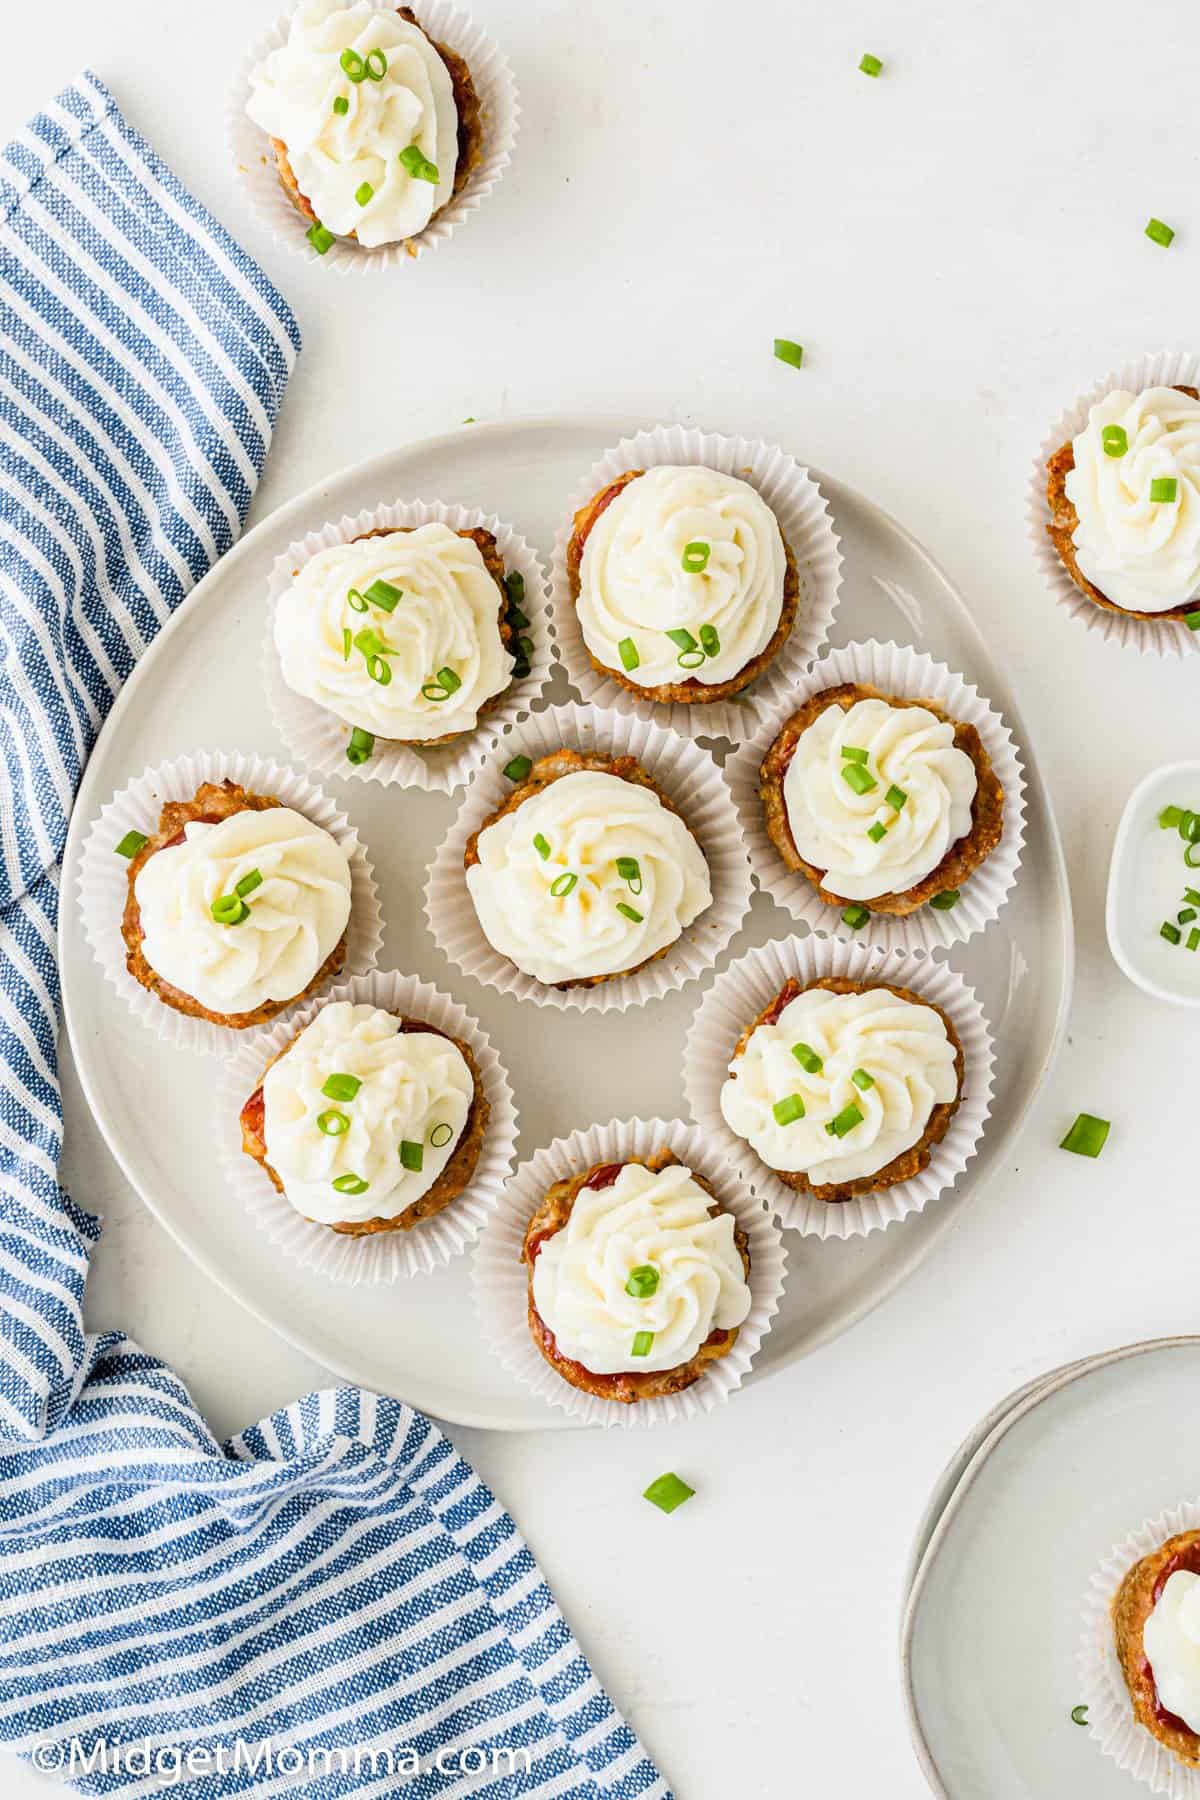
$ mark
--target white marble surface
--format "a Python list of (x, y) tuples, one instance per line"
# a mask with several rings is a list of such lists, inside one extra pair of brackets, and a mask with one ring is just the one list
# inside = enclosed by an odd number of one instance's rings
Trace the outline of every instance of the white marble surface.
[[(246, 219), (223, 149), (224, 92), (243, 39), (274, 11), (268, 0), (59, 0), (52, 14), (9, 8), (0, 71), (0, 133), (16, 127), (58, 79), (89, 63), (182, 176), (258, 253), (295, 303), (306, 341), (255, 516), (338, 465), (472, 416), (610, 408), (752, 430), (849, 479), (907, 522), (961, 583), (1014, 671), (1032, 736), (1057, 798), (1077, 910), (1080, 973), (1070, 1038), (1010, 1168), (913, 1280), (851, 1334), (696, 1426), (647, 1437), (454, 1435), (518, 1517), (597, 1670), (686, 1800), (746, 1794), (922, 1795), (901, 1712), (894, 1640), (900, 1577), (910, 1535), (937, 1470), (977, 1414), (1032, 1371), (1123, 1340), (1200, 1328), (1194, 1267), (1195, 1210), (1183, 1071), (1195, 1056), (1195, 1017), (1138, 993), (1110, 962), (1102, 931), (1108, 841), (1127, 791), (1153, 764), (1195, 753), (1197, 664), (1148, 663), (1110, 651), (1052, 607), (1033, 576), (1022, 517), (1029, 456), (1059, 406), (1121, 359), (1148, 347), (1197, 347), (1196, 15), (1169, 0), (911, 4), (777, 7), (766, 0), (615, 0), (582, 16), (547, 0), (479, 0), (478, 11), (511, 51), (526, 109), (515, 165), (491, 203), (449, 247), (394, 278), (340, 281), (287, 255)], [(89, 1124), (67, 1066), (68, 1182), (107, 1222), (88, 1297), (93, 1327), (122, 1326), (179, 1368), (218, 1432), (228, 1432), (322, 1381), (322, 1372), (245, 1316), (187, 1262), (124, 1184)], [(1101, 1163), (1062, 1155), (1055, 1142), (1080, 1107), (1114, 1119)], [(639, 1500), (647, 1479), (672, 1466), (693, 1480), (699, 1498), (668, 1520)], [(773, 334), (805, 342), (802, 372), (772, 361)], [(1168, 253), (1141, 235), (1151, 212), (1179, 229)], [(6, 1794), (44, 1793), (46, 1784), (6, 1767)], [(855, 72), (868, 48), (888, 63), (878, 82)]]

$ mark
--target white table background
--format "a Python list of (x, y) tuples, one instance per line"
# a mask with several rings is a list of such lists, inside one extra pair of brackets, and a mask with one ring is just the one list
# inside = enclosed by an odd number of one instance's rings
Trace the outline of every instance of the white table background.
[[(1195, 1065), (1198, 1016), (1145, 998), (1115, 970), (1103, 939), (1103, 896), (1110, 837), (1126, 792), (1154, 764), (1197, 751), (1197, 663), (1148, 662), (1107, 648), (1052, 606), (1033, 571), (1023, 518), (1029, 459), (1059, 408), (1124, 358), (1151, 347), (1197, 348), (1200, 227), (1195, 89), (1200, 17), (1177, 0), (773, 4), (763, 0), (616, 0), (585, 10), (543, 0), (470, 0), (515, 64), (525, 112), (514, 165), (492, 199), (449, 246), (392, 277), (343, 280), (278, 248), (247, 215), (223, 146), (226, 91), (245, 39), (273, 16), (272, 0), (59, 0), (53, 9), (6, 6), (0, 126), (4, 137), (86, 62), (179, 173), (260, 258), (293, 302), (306, 340), (253, 518), (338, 466), (474, 416), (615, 410), (760, 434), (857, 485), (920, 536), (960, 585), (1009, 666), (1056, 804), (1069, 860), (1080, 952), (1069, 1040), (1007, 1170), (910, 1282), (850, 1334), (691, 1427), (637, 1435), (452, 1433), (518, 1519), (595, 1668), (684, 1800), (797, 1793), (913, 1800), (925, 1793), (902, 1718), (895, 1640), (900, 1578), (913, 1528), (940, 1465), (985, 1407), (1034, 1371), (1128, 1340), (1200, 1329), (1193, 1258), (1196, 1192), (1184, 1071)], [(91, 1328), (122, 1327), (177, 1367), (218, 1434), (226, 1434), (328, 1379), (200, 1275), (129, 1190), (89, 1121), (66, 1058), (67, 1182), (81, 1202), (106, 1216), (87, 1296)], [(1080, 1108), (1114, 1119), (1100, 1163), (1060, 1154), (1055, 1143)], [(689, 1477), (699, 1496), (669, 1520), (639, 1499), (647, 1480), (670, 1467)], [(799, 373), (772, 360), (774, 334), (806, 345)], [(3, 1783), (15, 1800), (48, 1784), (9, 1764)], [(1179, 231), (1167, 253), (1141, 235), (1151, 213)], [(878, 81), (856, 72), (866, 49), (886, 61)]]

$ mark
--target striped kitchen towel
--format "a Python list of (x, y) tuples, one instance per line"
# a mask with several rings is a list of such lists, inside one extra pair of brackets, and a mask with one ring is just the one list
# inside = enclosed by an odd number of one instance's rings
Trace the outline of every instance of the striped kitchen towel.
[(129, 126), (101, 83), (84, 75), (0, 154), (0, 1743), (88, 1793), (179, 1791), (197, 1800), (234, 1793), (512, 1796), (667, 1797), (666, 1786), (589, 1671), (513, 1522), (433, 1424), (400, 1403), (347, 1388), (311, 1395), (222, 1445), (214, 1441), (177, 1376), (122, 1335), (84, 1333), (82, 1295), (99, 1224), (57, 1185), (62, 1119), (56, 1068), (58, 866), (78, 778), (117, 689), (161, 624), (240, 531), (300, 341), (290, 310), (259, 269)]

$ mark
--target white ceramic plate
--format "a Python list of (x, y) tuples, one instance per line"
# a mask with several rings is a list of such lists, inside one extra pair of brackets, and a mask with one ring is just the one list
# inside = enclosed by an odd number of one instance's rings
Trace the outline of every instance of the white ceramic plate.
[[(397, 1287), (349, 1292), (280, 1260), (274, 1247), (228, 1203), (217, 1181), (214, 1133), (233, 1126), (215, 1117), (216, 1066), (164, 1049), (107, 990), (68, 900), (61, 929), (65, 1014), (82, 1087), (109, 1145), (131, 1183), (193, 1258), (247, 1308), (332, 1371), (460, 1424), (521, 1429), (563, 1422), (515, 1386), (485, 1350), (471, 1312), (467, 1260)], [(1074, 973), (1070, 902), (1058, 836), (1032, 748), (1009, 689), (964, 601), (916, 541), (852, 489), (818, 474), (844, 545), (845, 578), (832, 641), (872, 635), (918, 644), (973, 682), (1006, 715), (1027, 765), (1027, 846), (1016, 889), (997, 924), (950, 956), (982, 998), (998, 1047), (997, 1087), (983, 1145), (958, 1192), (893, 1228), (853, 1242), (792, 1243), (784, 1304), (755, 1365), (759, 1376), (805, 1355), (865, 1315), (918, 1264), (1008, 1157), (1012, 1140), (1057, 1051)], [(262, 522), (202, 581), (147, 653), (118, 700), (84, 777), (66, 850), (63, 896), (74, 894), (79, 847), (86, 825), (111, 793), (147, 766), (202, 745), (281, 755), (262, 698), (259, 673), (262, 610), (269, 567), (289, 542), (331, 518), (402, 497), (448, 498), (496, 512), (544, 552), (552, 542), (566, 498), (604, 448), (646, 421), (603, 417), (477, 425), (389, 453), (323, 482)], [(427, 934), (420, 905), (426, 866), (456, 807), (449, 796), (332, 781), (328, 784), (369, 846), (385, 908), (383, 964), (419, 974), (455, 995), (484, 1024), (509, 1072), (521, 1117), (521, 1155), (581, 1126), (616, 1116), (682, 1113), (682, 1042), (699, 990), (692, 985), (636, 1015), (549, 1014), (477, 985), (450, 968)], [(731, 953), (788, 933), (791, 919), (759, 894)]]
[(1076, 1673), (1083, 1603), (1090, 1576), (1108, 1550), (1146, 1518), (1200, 1492), (1200, 1465), (1182, 1421), (1190, 1418), (1200, 1372), (1200, 1337), (1182, 1337), (1129, 1346), (1075, 1363), (1042, 1380), (1003, 1415), (969, 1462), (934, 1528), (910, 1594), (903, 1624), (901, 1649), (909, 1717), (918, 1758), (934, 1793), (951, 1800), (1129, 1800), (1145, 1790), (1118, 1769), (1068, 1716), (1082, 1698)]

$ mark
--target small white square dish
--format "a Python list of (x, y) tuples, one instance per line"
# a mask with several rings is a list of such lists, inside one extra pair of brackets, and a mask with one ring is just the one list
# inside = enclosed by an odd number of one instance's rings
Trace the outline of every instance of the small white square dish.
[[(1129, 796), (1114, 840), (1106, 902), (1106, 929), (1112, 956), (1129, 979), (1154, 997), (1181, 1005), (1200, 1006), (1200, 902), (1189, 898), (1189, 890), (1200, 896), (1200, 841), (1192, 847), (1179, 830), (1179, 821), (1164, 826), (1160, 821), (1165, 809), (1172, 808), (1180, 814), (1195, 813), (1200, 832), (1200, 760), (1186, 760), (1165, 765), (1146, 776)], [(1184, 862), (1189, 849), (1196, 867)]]

